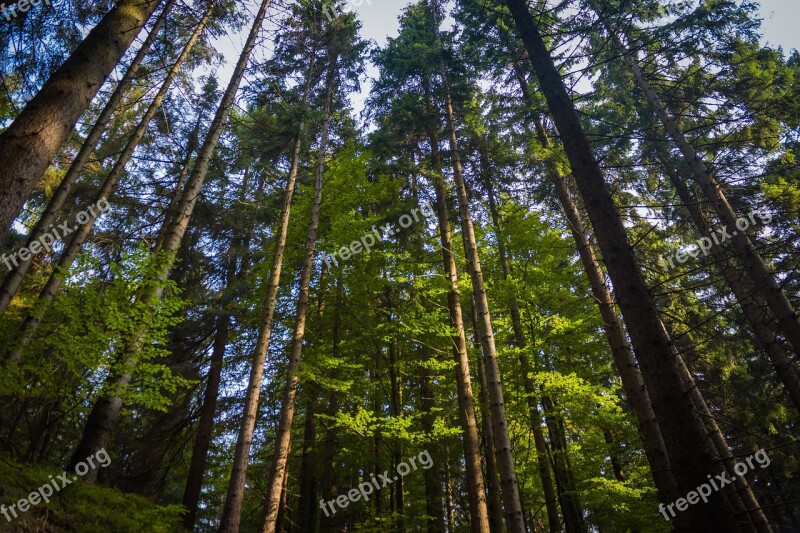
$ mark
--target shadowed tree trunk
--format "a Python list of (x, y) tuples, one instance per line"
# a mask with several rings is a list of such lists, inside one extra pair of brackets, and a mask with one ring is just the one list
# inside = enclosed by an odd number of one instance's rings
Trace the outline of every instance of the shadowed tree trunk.
[(158, 6), (161, 0), (120, 0), (91, 31), (65, 62), (49, 79), (0, 137), (0, 168), (4, 169), (0, 176), (0, 238), (5, 234), (26, 200), (81, 116), (87, 109), (99, 90)]
[[(629, 331), (641, 370), (664, 440), (679, 491), (686, 494), (708, 480), (707, 475), (718, 471), (713, 452), (705, 439), (703, 425), (684, 389), (670, 339), (664, 330), (627, 236), (626, 231), (565, 86), (526, 3), (522, 0), (506, 0), (526, 48), (559, 134), (582, 196)], [(736, 524), (724, 495), (716, 493), (711, 495), (708, 505), (689, 507), (686, 513), (688, 525), (685, 531), (735, 530)]]
[[(152, 305), (161, 297), (170, 269), (184, 236), (209, 169), (212, 158), (232, 107), (258, 34), (271, 0), (264, 0), (257, 14), (226, 91), (218, 107), (173, 220), (170, 224), (164, 242), (163, 250), (167, 256), (156, 275), (156, 281), (151, 291), (142, 298), (143, 302)], [(70, 462), (70, 468), (106, 446), (118, 418), (123, 401), (121, 394), (128, 386), (133, 376), (134, 364), (133, 359), (146, 332), (141, 328), (135, 342), (120, 356), (121, 364), (109, 375), (101, 397), (94, 406), (85, 424), (82, 440), (76, 449)], [(96, 482), (97, 468), (90, 470), (84, 478), (88, 482)]]
[[(31, 230), (26, 242), (26, 247), (30, 247), (30, 243), (36, 242), (47, 232), (56, 219), (71, 191), (73, 186), (80, 176), (86, 163), (95, 151), (98, 141), (107, 130), (112, 116), (117, 109), (132, 80), (137, 76), (141, 64), (149, 52), (175, 1), (168, 0), (161, 13), (154, 23), (147, 37), (102, 110), (78, 152), (38, 221)], [(6, 276), (0, 288), (0, 316), (4, 313), (11, 301), (18, 291), (26, 274), (33, 262), (34, 257), (32, 256), (25, 260), (19, 259), (19, 266), (15, 266)]]

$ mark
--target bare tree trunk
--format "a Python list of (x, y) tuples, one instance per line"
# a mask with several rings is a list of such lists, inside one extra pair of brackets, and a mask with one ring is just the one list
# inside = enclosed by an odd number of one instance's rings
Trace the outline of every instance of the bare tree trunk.
[[(531, 367), (526, 350), (528, 344), (522, 325), (520, 310), (515, 295), (512, 295), (510, 309), (515, 346), (518, 350), (520, 365), (523, 376), (522, 380), (525, 391), (531, 419), (531, 427), (534, 437), (534, 442), (537, 454), (537, 467), (543, 490), (550, 533), (558, 533), (562, 530), (558, 510), (558, 503), (548, 461), (548, 451), (541, 424), (541, 414), (538, 407), (537, 396), (533, 381), (530, 376)], [(490, 214), (498, 243), (498, 251), (504, 278), (507, 281), (511, 276), (511, 270), (505, 245), (505, 238), (503, 234), (493, 188), (490, 178), (486, 173), (489, 167), (488, 159), (483, 156), (481, 162), (488, 199)]]
[[(451, 93), (444, 64), (441, 60), (439, 65), (445, 103), (445, 115), (449, 132), (449, 138), (456, 189), (467, 268), (472, 281), (473, 292), (478, 319), (477, 324), (484, 356), (483, 361), (487, 376), (493, 431), (498, 467), (501, 478), (501, 493), (503, 501), (506, 526), (511, 533), (525, 533), (524, 515), (520, 499), (513, 454), (509, 437), (502, 386), (487, 295), (485, 289), (474, 229), (471, 218), (466, 190), (463, 178)], [(437, 47), (441, 50), (438, 34), (438, 23), (436, 19), (436, 0), (431, 0), (431, 15), (437, 42)]]
[[(480, 446), (469, 367), (469, 363), (462, 311), (461, 297), (458, 285), (458, 276), (453, 248), (444, 184), (441, 177), (441, 157), (435, 132), (431, 127), (428, 132), (430, 140), (434, 171), (436, 175), (432, 177), (436, 198), (436, 208), (444, 268), (449, 284), (448, 301), (451, 323), (455, 331), (452, 337), (454, 355), (456, 362), (456, 379), (460, 421), (463, 432), (463, 445), (466, 475), (466, 485), (470, 505), (471, 527), (472, 533), (490, 533), (489, 521), (480, 451)], [(429, 96), (426, 96), (426, 104), (429, 113), (432, 107)], [(452, 530), (452, 521), (448, 525)]]
[[(253, 353), (249, 381), (244, 403), (242, 419), (235, 450), (230, 478), (219, 531), (232, 533), (239, 530), (241, 508), (243, 501), (246, 476), (261, 391), (264, 366), (269, 348), (275, 304), (278, 293), (289, 226), (291, 207), (298, 173), (302, 144), (302, 124), (299, 124), (292, 151), (290, 167), (284, 192), (280, 221), (276, 232), (274, 258), (268, 282), (263, 306), (258, 339)], [(302, 100), (303, 106), (307, 103), (315, 60), (311, 59), (307, 75)]]
[(5, 234), (26, 200), (81, 116), (86, 110), (109, 75), (124, 55), (159, 4), (161, 0), (120, 0), (91, 31), (65, 62), (49, 79), (8, 128), (0, 136), (0, 166), (3, 170), (0, 180), (0, 238)]
[[(149, 52), (175, 1), (168, 0), (161, 13), (154, 23), (147, 37), (93, 125), (82, 146), (57, 188), (40, 218), (31, 230), (26, 242), (26, 246), (38, 241), (49, 229), (62, 209), (75, 183), (80, 176), (86, 163), (95, 151), (98, 141), (107, 130), (112, 116), (118, 107), (131, 82), (137, 75), (141, 64)], [(33, 262), (33, 255), (26, 260), (19, 258), (19, 265), (14, 267), (6, 276), (0, 288), (0, 316), (4, 313), (13, 298), (17, 293), (25, 276)]]
[[(617, 209), (564, 84), (526, 3), (522, 0), (506, 0), (526, 48), (553, 117), (586, 207), (619, 301), (662, 434), (679, 491), (685, 494), (707, 481), (707, 475), (718, 471), (713, 452), (705, 438), (703, 425), (685, 392), (669, 337), (662, 327), (659, 315), (640, 270)], [(711, 495), (708, 505), (688, 507), (686, 514), (688, 524), (685, 531), (735, 530), (736, 524), (724, 495), (716, 493)]]
[[(225, 125), (254, 46), (260, 28), (271, 0), (263, 0), (228, 86), (218, 108), (198, 157), (174, 218), (165, 237), (163, 251), (168, 255), (156, 277), (156, 282), (152, 291), (142, 297), (142, 301), (153, 304), (161, 297), (170, 269), (186, 231), (209, 168), (210, 163)], [(121, 395), (130, 383), (133, 376), (134, 364), (133, 359), (144, 336), (146, 325), (143, 325), (131, 346), (120, 355), (121, 364), (109, 376), (104, 387), (103, 395), (94, 406), (84, 428), (82, 440), (73, 455), (70, 466), (77, 464), (106, 446), (118, 418), (123, 401)], [(84, 479), (89, 482), (96, 481), (97, 469), (91, 469)]]
[(183, 522), (185, 528), (190, 531), (194, 529), (208, 454), (211, 441), (225, 351), (227, 343), (231, 317), (225, 309), (221, 309), (218, 317), (210, 367), (196, 436), (182, 502), (187, 511), (184, 515)]
[[(211, 0), (207, 9), (164, 80), (158, 92), (128, 140), (120, 156), (95, 197), (94, 205), (107, 200), (114, 192), (121, 176), (146, 132), (150, 122), (157, 112), (184, 63), (213, 13), (215, 3)], [(10, 352), (7, 357), (10, 362), (21, 358), (21, 350), (30, 343), (41, 322), (41, 311), (52, 302), (64, 282), (64, 273), (68, 271), (79, 254), (83, 245), (89, 237), (101, 211), (93, 209), (87, 211), (88, 217), (86, 222), (74, 228), (75, 233), (63, 251), (56, 267), (41, 291), (36, 305), (39, 309), (29, 312), (21, 327), (20, 338), (17, 348)], [(180, 195), (180, 191), (176, 190), (174, 195)]]
[(290, 359), (287, 371), (287, 380), (282, 401), (280, 419), (275, 440), (275, 452), (269, 475), (269, 480), (265, 502), (265, 516), (261, 529), (263, 533), (276, 533), (276, 521), (280, 496), (280, 481), (285, 474), (288, 456), (291, 448), (291, 429), (294, 416), (296, 394), (306, 320), (309, 303), (309, 288), (313, 269), (322, 196), (322, 186), (325, 170), (332, 102), (336, 85), (336, 59), (332, 59), (327, 67), (326, 98), (324, 116), (321, 129), (313, 203), (306, 245), (305, 257), (300, 276), (294, 329), (290, 349)]
[(664, 171), (669, 177), (681, 200), (702, 237), (706, 237), (711, 243), (711, 253), (715, 263), (720, 269), (742, 310), (747, 321), (753, 330), (759, 343), (769, 358), (796, 409), (800, 411), (800, 376), (792, 365), (789, 358), (761, 315), (756, 300), (745, 285), (739, 274), (729, 261), (725, 252), (711, 237), (711, 229), (706, 222), (698, 204), (692, 197), (689, 190), (685, 184), (673, 170), (664, 165)]
[(721, 186), (712, 175), (701, 156), (684, 135), (677, 122), (657, 95), (646, 78), (641, 68), (617, 34), (608, 27), (608, 33), (619, 49), (622, 56), (631, 69), (637, 82), (647, 101), (662, 123), (665, 129), (675, 143), (692, 170), (692, 177), (716, 211), (721, 221), (726, 228), (742, 262), (769, 307), (777, 318), (779, 328), (793, 347), (796, 354), (800, 355), (800, 321), (796, 310), (744, 230), (737, 229), (737, 215), (729, 203)]

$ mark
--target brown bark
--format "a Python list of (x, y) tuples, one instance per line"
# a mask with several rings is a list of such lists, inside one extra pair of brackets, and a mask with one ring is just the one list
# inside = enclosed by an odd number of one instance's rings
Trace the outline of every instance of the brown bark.
[[(332, 420), (339, 408), (337, 391), (330, 391), (328, 399), (327, 413), (328, 419), (325, 423), (324, 453), (321, 486), (322, 499), (326, 502), (332, 499), (336, 482), (336, 477), (334, 464), (336, 452), (336, 431)], [(341, 329), (342, 323), (341, 314), (343, 303), (343, 284), (340, 276), (336, 280), (336, 290), (333, 323), (331, 356), (336, 361), (340, 356)], [(334, 518), (325, 511), (320, 520), (320, 533), (327, 533), (334, 529)], [(335, 368), (331, 373), (330, 378), (335, 380), (338, 374)]]
[[(424, 469), (425, 496), (428, 533), (445, 533), (446, 529), (445, 524), (441, 486), (438, 474), (433, 468)], [(430, 349), (424, 344), (421, 348), (423, 364), (420, 368), (420, 397), (421, 425), (427, 437), (433, 435), (435, 418), (433, 412), (435, 401), (432, 388), (430, 371), (426, 365), (431, 360)], [(428, 440), (426, 449), (430, 449), (432, 441)]]
[(211, 360), (201, 411), (182, 503), (187, 510), (183, 518), (184, 527), (189, 530), (194, 529), (208, 454), (211, 442), (222, 371), (231, 318), (226, 310), (221, 309), (217, 321)]
[(700, 155), (686, 137), (675, 119), (653, 89), (640, 66), (617, 34), (609, 29), (609, 34), (633, 73), (639, 87), (651, 107), (691, 168), (693, 178), (706, 198), (711, 203), (728, 232), (742, 262), (749, 275), (755, 282), (758, 290), (777, 319), (779, 329), (786, 337), (796, 353), (800, 356), (800, 321), (796, 310), (744, 230), (737, 229), (738, 216), (728, 201), (720, 184), (713, 176)]
[(316, 412), (318, 401), (318, 394), (314, 384), (310, 384), (307, 395), (303, 444), (300, 471), (300, 480), (298, 506), (298, 532), (314, 531), (316, 527), (317, 510), (318, 508), (317, 501), (316, 452), (317, 419)]
[[(141, 64), (149, 52), (175, 1), (168, 0), (161, 13), (154, 23), (147, 37), (106, 103), (83, 143), (78, 153), (57, 188), (40, 218), (31, 230), (26, 242), (26, 246), (38, 241), (49, 229), (62, 209), (75, 183), (80, 176), (86, 163), (95, 151), (98, 141), (107, 130), (112, 116), (118, 107), (131, 82), (137, 75)], [(27, 260), (19, 259), (19, 266), (15, 266), (6, 276), (0, 288), (0, 316), (4, 313), (11, 301), (18, 291), (26, 274), (33, 263), (33, 255)]]
[(325, 109), (321, 130), (312, 209), (306, 244), (305, 256), (300, 276), (294, 328), (291, 344), (286, 384), (282, 401), (280, 418), (275, 439), (275, 451), (269, 475), (269, 480), (265, 502), (265, 516), (261, 529), (265, 533), (275, 533), (281, 486), (280, 481), (285, 475), (288, 457), (291, 447), (291, 429), (294, 416), (296, 394), (307, 312), (309, 305), (310, 282), (313, 271), (322, 195), (322, 186), (325, 170), (332, 100), (336, 86), (336, 59), (331, 59), (327, 72)]
[[(162, 83), (159, 90), (127, 142), (117, 161), (95, 196), (94, 205), (108, 199), (115, 191), (120, 178), (139, 144), (145, 135), (150, 122), (157, 112), (179, 72), (214, 11), (214, 2), (211, 1), (205, 13), (199, 21), (190, 37)], [(87, 221), (76, 228), (74, 234), (60, 256), (56, 267), (38, 296), (37, 307), (42, 308), (50, 304), (62, 286), (64, 279), (64, 273), (68, 271), (80, 253), (83, 245), (89, 237), (95, 224), (101, 213), (98, 209), (85, 211), (89, 214)], [(21, 350), (30, 343), (41, 322), (40, 313), (33, 312), (28, 314), (21, 327), (20, 338), (17, 348), (10, 352), (7, 357), (10, 362), (21, 358)], [(176, 190), (174, 195), (180, 195), (180, 191)], [(166, 220), (165, 225), (170, 223)]]
[[(144, 303), (152, 305), (161, 297), (167, 277), (192, 215), (195, 204), (206, 177), (210, 163), (223, 130), (254, 46), (260, 28), (271, 0), (263, 0), (227, 88), (210, 127), (173, 220), (165, 237), (163, 249), (167, 256), (157, 274), (153, 290), (142, 297)], [(73, 455), (71, 467), (88, 457), (107, 445), (119, 414), (123, 401), (121, 394), (133, 378), (134, 358), (146, 331), (144, 324), (130, 347), (120, 355), (120, 364), (111, 372), (104, 386), (103, 396), (97, 401), (85, 425), (81, 442)], [(91, 469), (84, 479), (89, 482), (96, 481), (97, 469)]]
[[(703, 425), (686, 394), (678, 372), (676, 357), (672, 350), (671, 341), (661, 325), (660, 318), (641, 272), (620, 217), (570, 97), (526, 3), (522, 0), (506, 0), (527, 50), (574, 174), (619, 301), (662, 434), (679, 490), (684, 495), (706, 481), (708, 475), (718, 471), (713, 452), (705, 439)], [(686, 513), (688, 524), (686, 531), (735, 530), (736, 525), (727, 502), (721, 494), (713, 494), (707, 505), (689, 507)]]
[[(541, 424), (541, 415), (538, 404), (536, 391), (531, 375), (532, 370), (527, 354), (527, 340), (522, 325), (520, 310), (515, 295), (512, 295), (510, 309), (515, 346), (518, 351), (523, 383), (531, 419), (531, 424), (537, 456), (537, 468), (542, 485), (548, 519), (548, 526), (551, 533), (557, 533), (561, 531), (561, 524), (558, 511), (558, 503), (548, 461), (549, 455)], [(511, 270), (505, 246), (505, 238), (503, 234), (493, 188), (491, 181), (486, 173), (489, 167), (488, 159), (482, 156), (482, 170), (488, 198), (490, 214), (498, 244), (498, 251), (504, 278), (507, 281), (511, 276)]]
[[(245, 397), (241, 426), (240, 425), (227, 492), (221, 520), (220, 532), (235, 532), (239, 528), (241, 508), (243, 502), (245, 482), (261, 390), (264, 367), (269, 346), (275, 305), (279, 288), (290, 218), (291, 208), (299, 166), (302, 144), (302, 124), (300, 124), (294, 140), (290, 166), (284, 191), (280, 221), (276, 232), (274, 258), (267, 285), (257, 342), (253, 354), (248, 386)], [(312, 59), (306, 78), (302, 102), (306, 104), (308, 97), (314, 63)]]
[[(430, 139), (433, 168), (436, 174), (433, 178), (436, 201), (436, 210), (439, 228), (444, 270), (449, 284), (448, 297), (448, 307), (450, 314), (451, 325), (455, 330), (451, 337), (453, 345), (453, 354), (456, 361), (456, 377), (459, 411), (459, 418), (463, 433), (462, 443), (464, 452), (466, 476), (466, 485), (470, 505), (471, 529), (473, 533), (490, 533), (489, 521), (480, 451), (480, 447), (470, 374), (466, 339), (462, 312), (461, 297), (458, 286), (458, 276), (453, 248), (444, 184), (441, 175), (441, 157), (435, 132), (431, 128), (428, 133)], [(426, 97), (428, 110), (432, 108), (429, 97)]]
[(0, 166), (3, 170), (0, 180), (0, 238), (4, 235), (23, 206), (26, 200), (79, 119), (159, 4), (161, 0), (120, 0), (91, 31), (65, 62), (49, 79), (0, 137)]

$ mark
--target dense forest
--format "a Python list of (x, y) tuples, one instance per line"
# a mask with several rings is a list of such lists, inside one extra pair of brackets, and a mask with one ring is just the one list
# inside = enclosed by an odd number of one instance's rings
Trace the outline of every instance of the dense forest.
[(379, 0), (6, 0), (0, 17), (0, 532), (428, 532), (523, 533), (800, 532), (800, 53), (764, 44), (756, 2), (737, 0), (410, 0), (399, 15), (399, 30), (382, 45), (366, 38), (357, 11), (383, 9)]

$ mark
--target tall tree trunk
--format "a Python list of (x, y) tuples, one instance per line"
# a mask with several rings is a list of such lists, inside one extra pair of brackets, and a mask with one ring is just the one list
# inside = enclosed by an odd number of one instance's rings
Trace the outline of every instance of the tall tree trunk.
[[(521, 315), (516, 296), (512, 294), (510, 309), (515, 346), (518, 351), (523, 383), (531, 419), (531, 424), (537, 456), (537, 468), (542, 485), (548, 519), (548, 526), (551, 533), (557, 533), (561, 531), (561, 525), (558, 510), (558, 502), (551, 475), (548, 460), (549, 455), (541, 424), (541, 416), (537, 399), (538, 395), (531, 377), (531, 367), (527, 352), (528, 343), (522, 326)], [(511, 276), (511, 269), (505, 246), (505, 237), (502, 230), (494, 192), (491, 180), (487, 174), (489, 166), (488, 158), (482, 155), (481, 163), (488, 199), (490, 214), (498, 244), (498, 250), (504, 279), (509, 280)]]
[[(337, 391), (331, 391), (328, 398), (327, 417), (325, 432), (323, 466), (321, 484), (322, 497), (324, 502), (330, 501), (333, 497), (336, 480), (334, 464), (336, 452), (336, 431), (332, 421), (339, 408)], [(341, 354), (340, 350), (342, 322), (341, 317), (344, 291), (341, 277), (336, 278), (336, 290), (333, 322), (331, 355), (334, 360), (338, 360)], [(334, 517), (326, 513), (321, 516), (320, 533), (327, 533), (333, 530)], [(329, 377), (333, 380), (337, 379), (338, 372), (334, 369)]]
[(318, 401), (318, 396), (315, 384), (312, 383), (307, 391), (306, 412), (300, 473), (300, 485), (298, 505), (298, 533), (316, 530), (317, 507), (316, 446), (316, 435), (317, 419), (316, 412)]
[[(469, 363), (458, 278), (447, 207), (445, 189), (441, 173), (442, 164), (436, 135), (432, 127), (428, 131), (431, 147), (432, 162), (435, 175), (431, 178), (434, 184), (437, 214), (444, 269), (448, 282), (448, 302), (451, 324), (455, 331), (452, 337), (453, 354), (456, 361), (456, 379), (460, 421), (463, 432), (463, 442), (466, 476), (466, 486), (468, 493), (471, 521), (471, 529), (473, 533), (490, 533), (489, 521), (480, 451), (480, 446), (469, 367)], [(429, 113), (432, 109), (430, 96), (426, 94), (426, 106)]]
[[(263, 0), (225, 93), (220, 103), (200, 152), (170, 228), (165, 237), (163, 249), (167, 256), (156, 276), (156, 283), (151, 291), (141, 299), (148, 304), (155, 304), (162, 294), (170, 269), (186, 231), (209, 168), (214, 153), (232, 107), (261, 26), (271, 0)], [(130, 383), (133, 373), (132, 359), (145, 332), (142, 328), (131, 347), (122, 354), (122, 363), (116, 371), (111, 373), (104, 386), (104, 392), (93, 408), (85, 425), (81, 442), (75, 451), (70, 464), (70, 468), (105, 447), (116, 424), (123, 401), (121, 395)], [(84, 479), (89, 482), (96, 481), (97, 469), (91, 469)]]
[(91, 31), (65, 62), (49, 79), (0, 137), (0, 166), (3, 170), (0, 180), (0, 238), (4, 235), (23, 206), (26, 200), (81, 116), (86, 110), (109, 75), (124, 55), (159, 4), (161, 0), (120, 0)]
[[(93, 206), (108, 199), (115, 191), (120, 178), (139, 144), (143, 138), (152, 119), (156, 114), (180, 70), (213, 13), (215, 5), (214, 1), (210, 1), (207, 9), (164, 80), (159, 90), (127, 142), (117, 161), (96, 194)], [(59, 258), (58, 264), (41, 291), (36, 304), (37, 308), (29, 312), (21, 327), (20, 338), (17, 347), (8, 354), (7, 359), (13, 362), (21, 357), (21, 350), (30, 343), (41, 322), (41, 313), (53, 300), (63, 284), (65, 274), (71, 267), (89, 236), (101, 212), (94, 209), (88, 212), (88, 220), (76, 228), (73, 236)], [(176, 190), (174, 195), (179, 195), (180, 191)], [(166, 220), (165, 225), (170, 223)]]
[(664, 164), (664, 172), (668, 175), (680, 198), (690, 215), (701, 236), (707, 238), (711, 244), (710, 250), (715, 263), (721, 271), (732, 291), (744, 314), (747, 321), (753, 330), (759, 343), (769, 358), (797, 410), (800, 411), (800, 376), (791, 363), (789, 358), (763, 318), (759, 310), (756, 300), (746, 286), (740, 274), (730, 262), (723, 248), (717, 245), (711, 237), (711, 229), (704, 218), (699, 203), (692, 196), (688, 188), (673, 169)]
[(223, 364), (231, 318), (226, 309), (220, 309), (220, 313), (217, 319), (216, 332), (213, 347), (211, 361), (195, 440), (186, 484), (182, 502), (187, 511), (184, 515), (183, 522), (185, 528), (190, 531), (194, 529), (208, 454), (211, 442)]
[[(508, 430), (502, 386), (487, 295), (485, 289), (474, 229), (471, 218), (466, 190), (464, 183), (451, 94), (449, 82), (444, 63), (440, 59), (439, 66), (442, 85), (452, 161), (467, 269), (471, 278), (478, 320), (477, 324), (484, 356), (483, 361), (486, 370), (489, 396), (491, 401), (491, 416), (498, 468), (501, 478), (501, 493), (503, 501), (506, 526), (511, 533), (525, 533), (525, 526), (513, 456)], [(438, 49), (443, 50), (438, 35), (438, 23), (436, 19), (436, 0), (431, 0), (431, 13)]]
[[(492, 427), (490, 403), (488, 393), (488, 386), (484, 364), (478, 364), (478, 370), (480, 387), (478, 396), (480, 404), (481, 418), (481, 424), (483, 429), (482, 438), (486, 468), (486, 481), (487, 501), (490, 523), (491, 532), (500, 532), (504, 530), (502, 505), (500, 491), (500, 481), (497, 466), (493, 432)], [(473, 297), (473, 308), (472, 319), (474, 347), (479, 353), (481, 349), (480, 336), (477, 330), (477, 318)]]
[[(572, 102), (526, 3), (522, 0), (506, 0), (525, 45), (551, 112), (579, 187), (619, 301), (662, 434), (680, 493), (687, 493), (707, 481), (707, 475), (718, 471), (713, 452), (705, 439), (703, 424), (695, 412), (691, 401), (685, 394), (671, 340), (662, 327), (659, 315), (640, 270), (620, 217)], [(726, 499), (719, 492), (711, 495), (708, 505), (690, 506), (685, 514), (688, 522), (687, 531), (735, 530), (736, 524)]]
[(711, 174), (702, 157), (688, 140), (667, 108), (657, 95), (646, 78), (643, 71), (617, 33), (607, 26), (608, 33), (620, 51), (621, 55), (632, 71), (639, 87), (651, 108), (659, 118), (668, 134), (673, 140), (691, 169), (693, 178), (706, 198), (715, 209), (721, 221), (726, 228), (745, 268), (755, 283), (758, 290), (777, 319), (779, 328), (793, 347), (796, 354), (800, 355), (800, 321), (798, 313), (768, 267), (745, 231), (737, 229), (738, 216), (728, 201), (720, 184)]
[[(401, 393), (402, 395), (400, 379), (398, 375), (397, 347), (395, 342), (390, 341), (388, 350), (390, 358), (389, 362), (389, 366), (391, 393), (391, 400), (390, 405), (393, 418), (398, 419), (401, 415)], [(394, 506), (397, 517), (396, 528), (401, 531), (405, 531), (404, 522), (404, 502), (403, 477), (399, 476), (397, 480), (392, 486), (394, 493)], [(402, 450), (402, 444), (398, 438), (394, 438), (392, 454), (392, 462), (393, 468), (396, 472), (399, 464), (403, 461)], [(391, 300), (389, 303), (389, 310), (391, 314)]]
[[(102, 110), (83, 143), (78, 153), (57, 188), (40, 218), (31, 230), (26, 242), (26, 246), (38, 241), (49, 229), (62, 209), (75, 183), (80, 176), (86, 163), (93, 154), (102, 135), (107, 131), (112, 115), (117, 109), (132, 80), (137, 76), (141, 64), (149, 52), (173, 5), (175, 0), (167, 0), (166, 4), (151, 28), (150, 32)], [(13, 298), (17, 293), (25, 276), (33, 262), (33, 255), (26, 260), (19, 259), (19, 265), (14, 267), (6, 276), (0, 288), (0, 316), (4, 313)]]
[(336, 86), (337, 62), (334, 56), (327, 65), (326, 98), (318, 151), (318, 157), (311, 217), (307, 238), (305, 256), (300, 276), (294, 328), (290, 350), (290, 359), (287, 371), (287, 379), (281, 406), (280, 419), (275, 440), (275, 452), (270, 471), (265, 502), (265, 516), (261, 529), (263, 533), (275, 533), (280, 491), (280, 481), (284, 476), (287, 466), (287, 461), (291, 446), (291, 431), (294, 415), (296, 394), (307, 312), (309, 305), (309, 289), (314, 263), (322, 195), (322, 185), (325, 172), (332, 102)]
[[(239, 528), (241, 508), (243, 502), (246, 476), (261, 391), (264, 366), (269, 348), (275, 305), (278, 293), (289, 226), (291, 208), (299, 167), (303, 136), (301, 123), (298, 127), (292, 151), (290, 167), (284, 192), (280, 221), (276, 232), (274, 258), (267, 285), (260, 324), (258, 339), (253, 353), (249, 380), (244, 403), (242, 421), (239, 430), (227, 492), (220, 525), (220, 532), (236, 532)], [(302, 100), (302, 105), (306, 105), (308, 99), (315, 62), (312, 57), (307, 72)]]

